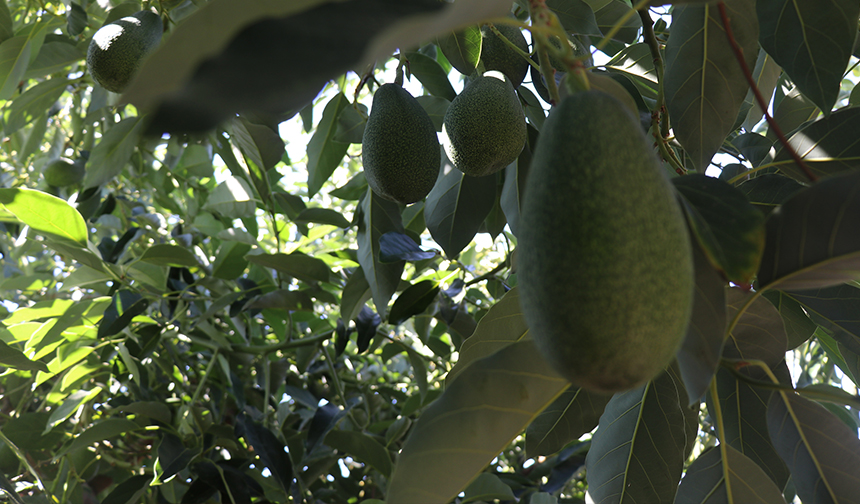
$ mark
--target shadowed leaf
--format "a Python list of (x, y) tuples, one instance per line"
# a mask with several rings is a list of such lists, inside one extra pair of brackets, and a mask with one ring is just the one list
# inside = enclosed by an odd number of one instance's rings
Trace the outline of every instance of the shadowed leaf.
[(557, 452), (570, 442), (579, 439), (582, 435), (591, 431), (597, 426), (601, 415), (612, 396), (593, 393), (577, 387), (571, 386), (551, 404), (531, 423), (526, 431), (526, 453), (528, 457), (536, 457), (540, 455), (548, 456)]
[[(809, 124), (798, 131), (788, 139), (791, 146), (805, 161), (813, 173), (819, 177), (823, 177), (847, 170), (853, 170), (860, 167), (860, 143), (856, 134), (860, 127), (860, 108), (847, 108), (832, 113), (829, 117), (823, 118)], [(779, 164), (779, 170), (802, 182), (809, 182), (808, 176), (794, 162), (786, 149), (779, 144), (774, 161)]]
[(751, 204), (759, 209), (764, 215), (768, 215), (778, 206), (786, 201), (793, 195), (805, 187), (792, 179), (783, 175), (773, 174), (765, 174), (745, 182), (737, 188), (746, 195)]
[(767, 300), (763, 298), (755, 298), (750, 305), (746, 305), (755, 294), (736, 288), (727, 288), (726, 295), (728, 320), (733, 321), (741, 309), (745, 309), (731, 331), (724, 345), (722, 356), (729, 359), (752, 359), (761, 360), (773, 367), (783, 361), (787, 346), (787, 337), (781, 316), (774, 306)]
[(386, 233), (391, 231), (403, 233), (403, 229), (399, 206), (395, 203), (382, 199), (368, 189), (359, 207), (360, 216), (357, 220), (358, 224), (357, 241), (359, 249), (358, 260), (363, 270), (372, 294), (375, 305), (380, 316), (384, 317), (386, 312), (388, 303), (400, 283), (400, 279), (404, 266), (404, 260), (390, 263), (382, 263), (380, 257), (380, 239)]
[(471, 26), (461, 30), (448, 32), (437, 37), (437, 45), (451, 65), (461, 73), (468, 76), (474, 72), (481, 55), (482, 41), (481, 29), (477, 26)]
[[(767, 476), (762, 469), (742, 453), (729, 446), (721, 447), (711, 447), (702, 454), (690, 465), (680, 486), (674, 504), (786, 504), (782, 492)], [(726, 450), (726, 459), (723, 459), (722, 450)], [(726, 492), (731, 487), (731, 496)], [(726, 485), (726, 476), (729, 480), (729, 485)]]

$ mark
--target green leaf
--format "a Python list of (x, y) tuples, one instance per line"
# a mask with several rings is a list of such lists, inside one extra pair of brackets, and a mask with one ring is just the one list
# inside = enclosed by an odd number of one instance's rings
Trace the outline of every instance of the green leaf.
[(578, 439), (584, 434), (592, 431), (598, 424), (599, 420), (612, 396), (594, 393), (577, 387), (571, 386), (541, 413), (529, 426), (526, 431), (526, 453), (528, 457), (547, 456), (556, 453), (569, 443)]
[(157, 244), (145, 250), (144, 254), (141, 256), (140, 260), (161, 266), (184, 267), (192, 267), (199, 266), (199, 262), (194, 254), (186, 248), (174, 245), (164, 244)]
[(368, 110), (366, 105), (360, 103), (356, 103), (343, 108), (338, 118), (337, 125), (337, 129), (333, 140), (337, 142), (357, 144), (361, 144), (363, 139), (363, 135), (368, 115)]
[(16, 369), (48, 372), (47, 366), (42, 362), (29, 360), (23, 352), (10, 346), (5, 342), (0, 339), (0, 365)]
[(708, 261), (700, 247), (694, 246), (695, 290), (693, 308), (689, 327), (681, 347), (676, 356), (681, 376), (690, 402), (687, 406), (698, 403), (707, 390), (719, 364), (727, 321), (725, 288), (726, 282)]
[[(694, 168), (703, 172), (733, 126), (748, 89), (748, 85), (728, 41), (716, 4), (674, 6), (672, 18), (672, 30), (665, 49), (665, 91), (667, 104), (676, 137), (692, 159)], [(750, 0), (733, 0), (724, 2), (731, 20), (734, 38), (743, 50), (748, 67), (754, 67), (758, 48), (758, 29), (754, 2)]]
[(12, 97), (24, 75), (30, 61), (32, 46), (31, 40), (25, 36), (18, 36), (7, 39), (0, 44), (0, 100), (7, 100)]
[(479, 27), (476, 25), (467, 27), (461, 30), (451, 31), (438, 35), (436, 39), (436, 43), (438, 47), (452, 66), (462, 74), (468, 76), (474, 73), (481, 55), (482, 43), (483, 38)]
[(150, 485), (151, 477), (148, 475), (136, 475), (128, 478), (115, 487), (104, 499), (100, 504), (134, 504), (140, 502), (145, 492)]
[(417, 101), (428, 114), (437, 132), (441, 132), (442, 130), (444, 116), (450, 104), (450, 101), (442, 97), (430, 95), (416, 96)]
[(483, 472), (463, 491), (465, 495), (462, 501), (463, 504), (478, 501), (491, 501), (495, 500), (510, 501), (517, 500), (510, 486), (501, 481), (499, 477), (494, 474)]
[[(765, 99), (767, 105), (773, 93), (782, 69), (774, 62), (773, 58), (763, 50), (759, 50), (758, 56), (752, 74), (755, 83), (761, 94)], [(758, 104), (752, 89), (749, 89), (740, 110), (738, 122), (737, 126), (741, 127), (748, 132), (762, 120), (764, 113)]]
[(232, 176), (228, 176), (210, 193), (205, 205), (203, 208), (217, 213), (230, 219), (245, 218), (253, 215), (257, 207), (256, 199), (254, 195), (253, 191), (247, 181), (243, 178)]
[[(820, 110), (809, 98), (802, 94), (798, 88), (794, 87), (776, 104), (773, 113), (773, 117), (779, 126), (784, 135), (788, 135), (807, 122), (812, 120), (819, 116)], [(778, 137), (775, 131), (770, 127), (767, 132), (767, 138), (775, 142)]]
[(621, 24), (622, 28), (615, 34), (614, 39), (629, 44), (634, 42), (638, 39), (639, 31), (642, 28), (641, 19), (633, 12), (631, 7), (626, 2), (619, 0), (612, 0), (602, 7), (595, 10), (595, 16), (598, 27), (602, 33), (608, 33), (616, 24)]
[(691, 228), (712, 265), (724, 274), (729, 281), (743, 285), (750, 285), (757, 272), (764, 247), (765, 230), (764, 217), (749, 202), (743, 193), (717, 178), (696, 174), (673, 179), (674, 185), (684, 198), (686, 211), (690, 217)]
[(104, 135), (93, 149), (87, 164), (87, 172), (83, 182), (84, 188), (91, 188), (100, 186), (113, 179), (121, 173), (130, 159), (135, 147), (140, 139), (144, 124), (139, 117), (128, 117), (111, 127)]
[(722, 356), (731, 359), (754, 359), (763, 361), (772, 367), (777, 365), (784, 360), (787, 347), (787, 337), (780, 314), (768, 300), (758, 297), (748, 304), (755, 294), (736, 288), (727, 288), (726, 293), (727, 312), (728, 320), (732, 321), (743, 307), (745, 309), (726, 340)]
[(380, 262), (380, 237), (389, 231), (403, 232), (402, 220), (399, 207), (396, 203), (381, 199), (369, 189), (360, 205), (357, 236), (358, 250), (358, 259), (370, 288), (375, 305), (380, 317), (385, 318), (388, 303), (398, 286), (404, 266), (404, 261), (385, 263)]
[[(589, 4), (581, 0), (547, 0), (546, 5), (557, 15), (559, 20), (567, 32), (601, 37), (603, 34), (599, 27), (594, 12)], [(609, 4), (608, 0), (605, 4)]]
[(338, 430), (332, 430), (325, 436), (325, 444), (326, 444), (342, 453), (351, 455), (359, 460), (368, 464), (387, 477), (391, 474), (392, 467), (392, 463), (387, 449), (375, 440), (367, 435), (359, 432)]
[(813, 321), (832, 332), (834, 339), (842, 343), (860, 348), (860, 317), (858, 311), (860, 304), (860, 289), (850, 284), (844, 284), (833, 287), (799, 292), (789, 292), (783, 294), (798, 303)]
[(586, 458), (586, 468), (588, 476), (588, 495), (595, 502), (670, 502), (676, 492), (685, 460), (686, 422), (679, 399), (679, 391), (683, 385), (670, 372), (664, 372), (653, 380), (633, 390), (615, 395), (606, 406)]
[(492, 209), (496, 199), (496, 176), (474, 177), (466, 175), (452, 165), (447, 157), (443, 162), (439, 177), (434, 187), (428, 195), (425, 204), (425, 217), (427, 228), (434, 239), (443, 249), (448, 258), (455, 258), (473, 239), (485, 219)]
[(852, 0), (827, 0), (813, 4), (783, 0), (763, 0), (755, 2), (761, 30), (760, 39), (761, 45), (785, 71), (805, 95), (809, 97), (828, 115), (837, 99), (842, 78), (852, 52), (857, 32), (857, 19), (860, 14), (860, 4)]
[(791, 293), (774, 290), (764, 291), (763, 296), (769, 300), (777, 309), (782, 317), (788, 340), (788, 350), (793, 350), (808, 340), (814, 333), (818, 325), (811, 320), (801, 303), (796, 300)]
[(409, 318), (425, 311), (430, 304), (435, 300), (440, 290), (438, 282), (431, 280), (425, 280), (412, 285), (404, 290), (395, 301), (391, 309), (389, 316), (389, 323), (397, 325), (405, 321)]
[(811, 187), (799, 191), (781, 206), (780, 210), (771, 214), (766, 222), (767, 234), (765, 248), (758, 277), (759, 289), (764, 287), (791, 290), (813, 289), (836, 285), (860, 277), (860, 234), (854, 232), (860, 224), (860, 172), (853, 171), (823, 179)]
[(523, 339), (527, 338), (528, 328), (521, 310), (518, 288), (514, 287), (503, 298), (493, 305), (480, 321), (473, 334), (464, 341), (459, 350), (459, 357), (457, 362), (446, 377), (446, 385), (450, 386), (458, 376), (474, 362), (494, 354), (504, 348)]
[(769, 434), (777, 451), (788, 466), (799, 497), (805, 502), (849, 502), (857, 497), (860, 486), (860, 473), (850, 468), (860, 467), (860, 441), (855, 430), (850, 428), (822, 406), (792, 393), (780, 392), (772, 395), (768, 404), (767, 421)]
[(350, 275), (344, 287), (341, 296), (341, 318), (347, 322), (356, 318), (368, 299), (371, 297), (371, 289), (362, 267), (360, 267), (354, 270)]
[[(819, 177), (823, 177), (844, 171), (860, 169), (860, 142), (857, 142), (856, 132), (860, 127), (860, 108), (845, 108), (809, 124), (798, 131), (788, 139), (791, 146), (804, 160), (812, 172)], [(786, 149), (780, 145), (774, 159), (781, 171), (801, 182), (809, 182), (808, 176), (794, 162)]]
[(337, 93), (325, 106), (322, 117), (314, 134), (308, 144), (307, 150), (308, 160), (307, 164), (308, 176), (308, 196), (311, 197), (317, 193), (332, 174), (343, 158), (350, 144), (334, 140), (338, 125), (338, 118), (344, 108), (351, 104), (343, 93)]
[(245, 256), (251, 263), (270, 268), (290, 276), (309, 282), (317, 281), (320, 282), (329, 282), (331, 277), (332, 273), (327, 264), (322, 260), (296, 252), (289, 254), (258, 254)]
[(68, 79), (60, 78), (55, 78), (43, 82), (31, 87), (13, 101), (5, 116), (4, 133), (9, 135), (28, 124), (41, 115), (55, 103), (65, 90), (69, 83)]
[(84, 59), (85, 55), (77, 46), (65, 41), (59, 42), (49, 42), (43, 43), (36, 59), (32, 61), (24, 75), (24, 80), (40, 78), (56, 73)]
[(88, 402), (96, 397), (103, 389), (97, 386), (91, 390), (79, 390), (66, 397), (57, 408), (52, 411), (43, 434), (47, 434), (52, 428), (62, 423), (77, 410), (80, 405)]
[(283, 289), (279, 289), (259, 296), (248, 303), (246, 309), (281, 309), (291, 311), (313, 311), (314, 305), (313, 301), (307, 292)]
[[(762, 469), (742, 453), (729, 446), (721, 447), (710, 447), (690, 465), (678, 489), (675, 504), (716, 504), (720, 503), (745, 504), (786, 504), (782, 492), (767, 476)], [(722, 450), (726, 450), (726, 459), (723, 461)], [(730, 486), (731, 496), (727, 493)], [(729, 484), (725, 485), (727, 476)]]
[(785, 202), (793, 195), (804, 188), (801, 184), (790, 178), (782, 175), (774, 174), (765, 174), (749, 180), (740, 185), (738, 189), (746, 195), (752, 205), (756, 207), (765, 215), (769, 215), (773, 209)]
[(568, 382), (554, 373), (530, 341), (521, 341), (510, 345), (490, 356), (473, 363), (424, 411), (402, 449), (389, 485), (387, 501), (402, 504), (446, 504), (458, 495), (510, 441), (568, 386)]
[(247, 267), (249, 262), (245, 256), (251, 250), (252, 245), (235, 241), (225, 241), (220, 247), (213, 263), (212, 270), (212, 275), (218, 278), (229, 280), (235, 279), (241, 275)]
[(299, 213), (293, 220), (294, 222), (326, 224), (336, 226), (344, 229), (350, 227), (350, 222), (346, 220), (342, 213), (335, 210), (324, 208), (307, 208)]
[(457, 95), (450, 83), (447, 75), (438, 62), (429, 57), (417, 52), (407, 52), (406, 56), (409, 63), (409, 70), (421, 83), (427, 91), (433, 95), (452, 101)]
[(27, 225), (34, 231), (62, 240), (66, 243), (85, 248), (87, 247), (88, 230), (83, 218), (77, 210), (64, 200), (40, 191), (22, 188), (12, 189), (3, 187), (0, 191), (0, 207), (14, 215), (21, 222)]
[[(606, 66), (607, 70), (614, 73), (619, 73), (628, 77), (636, 83), (638, 89), (650, 98), (656, 97), (657, 91), (657, 76), (649, 46), (645, 43), (637, 43), (626, 47), (613, 56)], [(653, 92), (648, 93), (649, 89)]]
[(531, 146), (536, 144), (537, 132), (532, 126), (528, 128), (529, 137), (527, 142), (516, 161), (505, 169), (504, 182), (500, 196), (499, 203), (504, 213), (509, 226), (514, 235), (518, 237), (518, 224), (524, 191), (532, 156)]
[(78, 450), (83, 449), (95, 443), (115, 437), (126, 432), (140, 430), (141, 426), (130, 420), (119, 418), (110, 418), (94, 423), (83, 432), (75, 437), (73, 441), (56, 455), (56, 459), (67, 453), (74, 452)]
[(14, 36), (14, 29), (12, 17), (8, 4), (5, 1), (0, 7), (0, 43)]

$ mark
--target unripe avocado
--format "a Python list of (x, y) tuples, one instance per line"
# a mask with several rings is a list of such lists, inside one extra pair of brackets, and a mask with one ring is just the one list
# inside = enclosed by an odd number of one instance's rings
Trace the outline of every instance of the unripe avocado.
[(435, 184), (441, 165), (441, 152), (435, 128), (428, 114), (413, 96), (399, 85), (390, 83), (382, 86), (375, 92), (371, 111), (363, 133), (362, 146), (362, 158), (364, 170), (368, 184), (375, 193), (386, 199), (404, 204), (414, 203), (425, 198)]
[[(499, 71), (505, 74), (510, 80), (513, 87), (517, 88), (522, 82), (530, 66), (528, 60), (514, 50), (503, 40), (494, 33), (486, 24), (481, 29), (482, 37), (481, 60), (486, 71)], [(520, 29), (515, 26), (503, 24), (495, 24), (497, 30), (526, 54), (530, 53), (528, 44)]]
[(572, 94), (553, 109), (543, 127), (530, 166), (519, 225), (518, 280), (522, 310), (535, 344), (554, 369), (573, 383), (593, 391), (612, 393), (631, 389), (653, 378), (671, 362), (685, 335), (691, 315), (694, 284), (691, 244), (684, 218), (672, 188), (638, 121), (620, 101), (598, 90)]
[(43, 170), (43, 177), (48, 185), (56, 187), (67, 187), (78, 183), (82, 181), (85, 175), (85, 169), (83, 166), (65, 158), (58, 158), (48, 163)]
[(99, 29), (94, 35), (89, 45), (87, 55), (87, 65), (94, 79), (107, 90), (119, 93), (129, 84), (145, 56), (154, 50), (160, 43), (163, 31), (161, 17), (150, 11), (142, 11), (107, 24)]
[(527, 133), (524, 113), (516, 92), (507, 78), (499, 71), (490, 71), (472, 81), (450, 104), (443, 119), (442, 142), (448, 157), (456, 167), (468, 175), (477, 177), (492, 174), (504, 168), (518, 158), (525, 144)]

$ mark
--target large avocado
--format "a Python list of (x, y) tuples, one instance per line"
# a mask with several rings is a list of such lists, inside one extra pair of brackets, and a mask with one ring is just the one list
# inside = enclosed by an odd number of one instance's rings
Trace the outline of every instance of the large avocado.
[(163, 31), (161, 17), (150, 11), (141, 11), (103, 26), (94, 35), (89, 45), (87, 55), (87, 66), (94, 79), (106, 89), (113, 92), (122, 92), (132, 80), (144, 57), (155, 49), (160, 43)]
[(557, 372), (585, 389), (610, 393), (631, 389), (651, 379), (671, 362), (685, 335), (692, 310), (694, 279), (690, 238), (672, 188), (638, 121), (619, 100), (598, 90), (573, 94), (552, 110), (540, 134), (527, 179), (519, 228), (518, 275), (523, 313), (537, 347)]
[[(492, 31), (486, 24), (481, 29), (482, 39), (481, 60), (486, 71), (496, 70), (505, 74), (510, 80), (514, 88), (519, 87), (528, 71), (530, 65), (527, 59), (518, 53)], [(494, 25), (501, 34), (526, 54), (530, 53), (528, 44), (520, 29), (515, 26), (503, 24)]]
[(499, 71), (490, 71), (472, 81), (450, 104), (443, 119), (442, 142), (448, 157), (456, 167), (468, 175), (478, 177), (492, 174), (504, 168), (518, 158), (525, 144), (527, 132), (524, 113), (517, 94), (508, 78)]
[(416, 202), (423, 199), (432, 189), (438, 176), (441, 162), (441, 152), (435, 128), (428, 114), (413, 96), (397, 84), (390, 83), (380, 87), (374, 94), (371, 111), (364, 132), (362, 142), (362, 158), (365, 175), (371, 189), (381, 197), (404, 204)]

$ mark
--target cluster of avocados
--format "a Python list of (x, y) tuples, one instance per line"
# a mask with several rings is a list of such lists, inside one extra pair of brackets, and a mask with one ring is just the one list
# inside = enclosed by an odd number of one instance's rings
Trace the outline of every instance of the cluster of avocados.
[(87, 66), (94, 79), (107, 90), (117, 93), (121, 92), (128, 86), (138, 69), (143, 59), (159, 45), (163, 32), (162, 19), (152, 11), (140, 11), (130, 16), (124, 17), (103, 26), (95, 33), (88, 47), (87, 56)]

